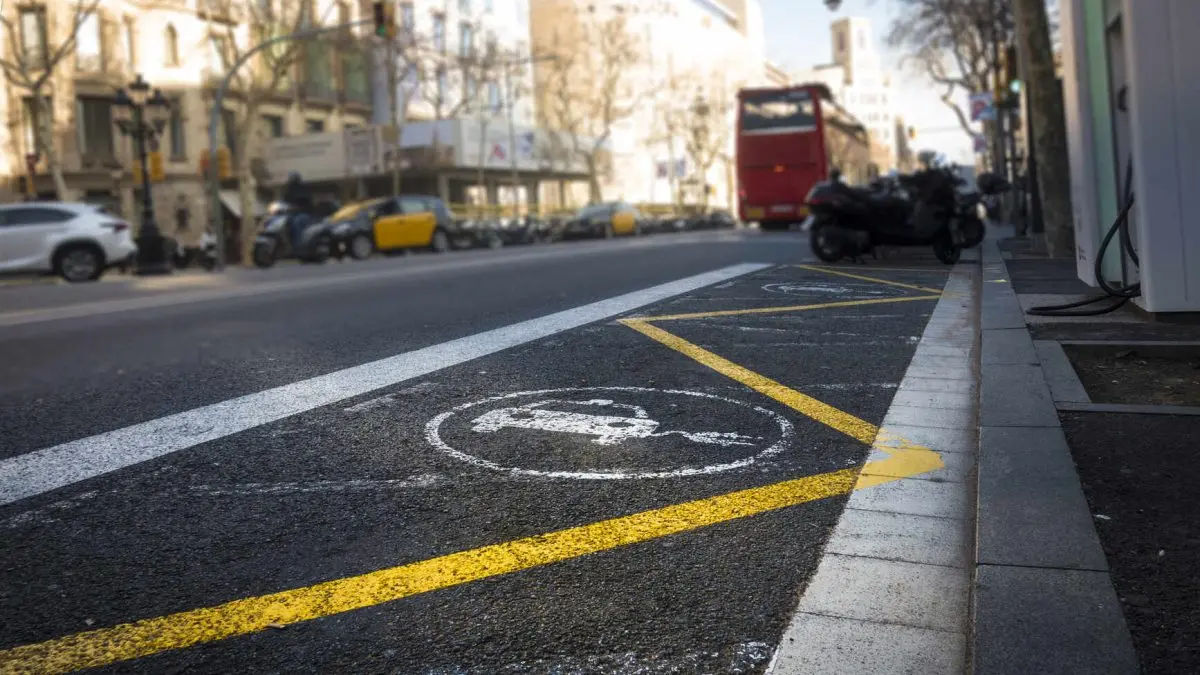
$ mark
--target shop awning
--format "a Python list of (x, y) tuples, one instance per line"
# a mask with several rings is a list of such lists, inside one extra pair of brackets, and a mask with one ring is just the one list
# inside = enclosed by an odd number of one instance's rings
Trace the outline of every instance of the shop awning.
[[(221, 201), (225, 208), (236, 218), (241, 218), (241, 204), (238, 190), (220, 190), (219, 195)], [(259, 218), (267, 213), (267, 204), (260, 200), (256, 200), (254, 217)]]

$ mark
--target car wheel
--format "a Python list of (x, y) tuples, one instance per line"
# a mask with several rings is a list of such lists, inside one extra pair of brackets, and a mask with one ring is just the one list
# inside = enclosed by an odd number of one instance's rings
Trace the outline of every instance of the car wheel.
[(315, 263), (324, 263), (331, 257), (333, 249), (333, 243), (331, 238), (327, 235), (321, 235), (314, 240), (312, 247), (312, 251), (308, 261)]
[(822, 261), (828, 263), (835, 263), (844, 257), (844, 246), (841, 240), (836, 234), (833, 227), (827, 224), (819, 223), (813, 226), (810, 235), (810, 247), (816, 256)]
[(431, 238), (430, 249), (436, 253), (444, 253), (450, 249), (450, 239), (444, 230), (440, 228), (435, 230)]
[(104, 270), (104, 259), (103, 252), (94, 245), (82, 244), (65, 247), (56, 254), (54, 261), (54, 271), (65, 280), (72, 283), (76, 283), (96, 280), (101, 276)]
[(360, 233), (353, 236), (349, 243), (349, 250), (350, 256), (356, 260), (363, 260), (368, 258), (374, 253), (374, 245), (370, 237), (363, 233)]

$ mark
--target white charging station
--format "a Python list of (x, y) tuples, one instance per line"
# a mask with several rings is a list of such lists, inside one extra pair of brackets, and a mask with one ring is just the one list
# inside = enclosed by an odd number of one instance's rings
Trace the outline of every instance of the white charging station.
[(1119, 237), (1113, 240), (1105, 254), (1104, 278), (1119, 283), (1141, 282), (1142, 295), (1134, 301), (1148, 312), (1200, 312), (1200, 141), (1200, 29), (1200, 0), (1067, 0), (1061, 4), (1065, 104), (1068, 127), (1079, 278), (1095, 286), (1094, 265), (1102, 241), (1122, 203), (1126, 168), (1132, 159), (1135, 204), (1131, 213), (1130, 234), (1139, 259), (1137, 264), (1122, 254)]

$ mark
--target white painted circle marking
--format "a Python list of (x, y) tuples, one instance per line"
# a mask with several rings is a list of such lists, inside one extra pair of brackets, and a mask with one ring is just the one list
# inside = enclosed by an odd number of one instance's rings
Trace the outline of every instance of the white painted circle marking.
[(817, 284), (804, 284), (793, 282), (765, 284), (762, 289), (767, 292), (790, 295), (801, 295), (811, 293), (848, 294), (855, 292), (870, 295), (882, 295), (880, 291), (872, 289), (854, 289), (844, 286), (840, 286)]
[[(486, 398), (457, 406), (432, 418), (426, 425), (426, 439), (431, 445), (454, 458), (472, 465), (504, 473), (549, 478), (562, 478), (584, 480), (613, 480), (673, 478), (712, 474), (743, 468), (780, 453), (786, 448), (794, 433), (794, 426), (785, 416), (763, 407), (726, 397), (701, 392), (639, 387), (585, 387), (521, 391)], [(440, 431), (443, 424), (459, 413), (487, 404), (524, 397), (598, 392), (622, 392), (679, 395), (719, 401), (757, 412), (771, 419), (778, 427), (780, 436), (773, 444), (751, 456), (724, 463), (701, 466), (687, 466), (676, 469), (661, 471), (596, 470), (592, 471), (559, 471), (507, 466), (456, 449), (442, 439)], [(475, 421), (483, 420), (490, 412)], [(632, 409), (638, 407), (619, 404)], [(643, 413), (634, 413), (639, 419)], [(579, 404), (588, 403), (584, 401), (574, 401)]]

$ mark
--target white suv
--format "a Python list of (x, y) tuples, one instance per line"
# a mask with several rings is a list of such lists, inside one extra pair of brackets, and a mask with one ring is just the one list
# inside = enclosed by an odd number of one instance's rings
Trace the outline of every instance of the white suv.
[(0, 204), (0, 273), (25, 272), (54, 272), (70, 282), (95, 281), (109, 266), (130, 264), (137, 248), (132, 239), (132, 229), (128, 223), (97, 205), (78, 203), (46, 202)]

